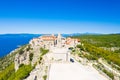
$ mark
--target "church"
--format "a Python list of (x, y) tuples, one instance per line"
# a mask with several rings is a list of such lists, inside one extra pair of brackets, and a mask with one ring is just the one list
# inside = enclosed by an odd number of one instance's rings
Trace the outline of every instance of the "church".
[(60, 35), (62, 34), (58, 34), (56, 37), (53, 33), (52, 35), (45, 35), (40, 37), (41, 40), (44, 45), (44, 48), (48, 48), (52, 46), (61, 47), (65, 44), (65, 38)]

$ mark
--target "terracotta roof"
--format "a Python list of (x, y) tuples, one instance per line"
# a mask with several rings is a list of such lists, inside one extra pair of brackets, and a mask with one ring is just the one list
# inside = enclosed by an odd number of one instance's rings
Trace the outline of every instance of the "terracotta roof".
[(46, 41), (51, 40), (55, 40), (56, 38), (56, 36), (42, 36), (41, 39), (44, 40), (48, 40)]

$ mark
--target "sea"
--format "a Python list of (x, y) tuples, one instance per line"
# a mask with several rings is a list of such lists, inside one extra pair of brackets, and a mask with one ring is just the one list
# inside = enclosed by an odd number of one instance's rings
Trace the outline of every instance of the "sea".
[(15, 49), (23, 45), (28, 44), (31, 39), (41, 36), (40, 34), (0, 34), (0, 58), (5, 56)]

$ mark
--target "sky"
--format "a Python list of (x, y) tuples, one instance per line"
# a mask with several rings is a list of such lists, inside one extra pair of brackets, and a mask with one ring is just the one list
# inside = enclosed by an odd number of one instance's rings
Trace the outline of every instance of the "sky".
[(0, 34), (13, 33), (32, 33), (36, 34), (43, 33), (81, 33), (89, 32), (92, 33), (120, 33), (120, 0), (0, 0)]

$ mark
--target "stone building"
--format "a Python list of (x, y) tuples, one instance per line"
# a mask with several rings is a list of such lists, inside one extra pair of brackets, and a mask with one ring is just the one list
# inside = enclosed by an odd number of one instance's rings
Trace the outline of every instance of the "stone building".
[(66, 45), (70, 47), (75, 47), (78, 43), (79, 45), (80, 40), (78, 39), (68, 37), (66, 40)]
[(54, 47), (61, 47), (65, 45), (66, 39), (67, 38), (62, 37), (61, 34), (58, 34), (56, 37), (53, 33), (52, 35), (45, 35), (38, 37), (40, 38), (35, 38), (30, 41), (29, 43), (33, 46), (41, 46), (41, 47), (49, 49), (49, 48), (53, 46)]
[(74, 39), (69, 37), (67, 38), (62, 37), (61, 34), (58, 34), (56, 37), (53, 33), (52, 35), (45, 35), (38, 37), (40, 38), (35, 38), (30, 41), (30, 44), (33, 46), (40, 46), (44, 48), (49, 49), (51, 47), (59, 47), (60, 48), (65, 46), (72, 47), (76, 46), (80, 41), (79, 39)]

